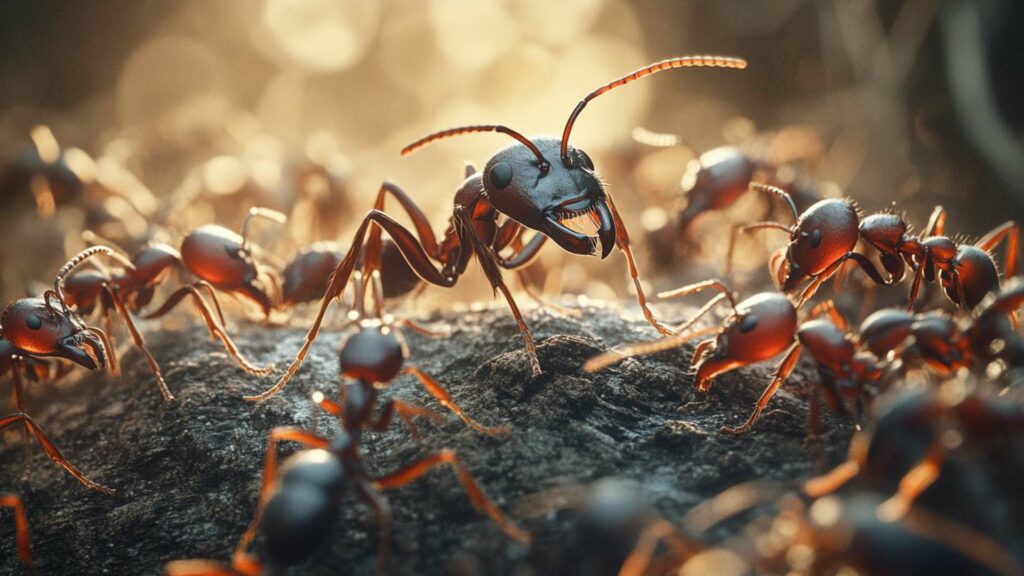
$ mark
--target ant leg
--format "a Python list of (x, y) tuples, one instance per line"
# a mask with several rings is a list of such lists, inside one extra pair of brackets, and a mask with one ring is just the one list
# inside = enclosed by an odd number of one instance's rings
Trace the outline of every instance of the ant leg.
[(930, 216), (922, 237), (923, 238), (934, 236), (942, 236), (944, 233), (944, 229), (946, 217), (946, 212), (942, 206), (935, 206), (931, 215)]
[(190, 560), (177, 560), (169, 562), (164, 566), (164, 574), (167, 576), (255, 576), (262, 573), (262, 569), (256, 564), (251, 565), (254, 569), (259, 568), (259, 570), (248, 572), (238, 566), (234, 565), (230, 568), (225, 567), (214, 561), (208, 560), (188, 559)]
[(883, 278), (874, 265), (868, 258), (861, 254), (856, 252), (848, 252), (828, 267), (820, 274), (812, 280), (801, 294), (796, 307), (799, 308), (816, 293), (818, 289), (823, 283), (836, 274), (839, 269), (849, 260), (853, 260), (876, 284), (883, 285), (891, 284)]
[(488, 498), (452, 450), (446, 449), (423, 458), (406, 467), (386, 476), (374, 479), (373, 486), (380, 490), (387, 490), (397, 488), (416, 480), (434, 467), (445, 464), (450, 465), (466, 491), (469, 498), (474, 507), (487, 515), (511, 538), (524, 544), (528, 544), (530, 540), (529, 534), (522, 530), (503, 514), (499, 508)]
[[(117, 375), (120, 371), (119, 361), (115, 346), (112, 345), (107, 347), (108, 366), (110, 366), (111, 374)], [(109, 308), (105, 305), (101, 303), (102, 312), (103, 328), (105, 333), (113, 337), (113, 322)]]
[(844, 316), (837, 309), (833, 300), (830, 299), (820, 303), (810, 310), (808, 318), (815, 318), (823, 314), (827, 314), (831, 322), (837, 326), (841, 331), (848, 331), (849, 327), (848, 323)]
[(774, 378), (762, 394), (753, 411), (745, 423), (738, 427), (723, 426), (721, 431), (731, 434), (744, 434), (754, 425), (772, 397), (790, 375), (798, 360), (803, 346), (798, 340), (790, 349), (782, 361), (778, 364)]
[(387, 429), (391, 422), (395, 413), (401, 418), (416, 440), (422, 440), (422, 436), (413, 419), (417, 416), (426, 418), (436, 423), (443, 423), (444, 419), (441, 415), (429, 409), (413, 405), (394, 398), (390, 398), (384, 402), (381, 414), (377, 420), (369, 425), (369, 429), (377, 432), (381, 432)]
[(782, 247), (775, 251), (770, 258), (769, 263), (769, 270), (773, 281), (777, 289), (781, 289), (782, 285), (784, 284), (787, 273), (787, 247)]
[(27, 518), (22, 501), (19, 497), (14, 494), (8, 493), (0, 493), (0, 507), (7, 507), (12, 509), (14, 513), (17, 548), (18, 555), (23, 565), (31, 571), (32, 566), (32, 559), (30, 549), (30, 538)]
[[(521, 235), (521, 226), (519, 232), (513, 239), (506, 241), (496, 236), (492, 250), (500, 267), (506, 269), (518, 271), (518, 280), (524, 292), (542, 308), (549, 308), (563, 315), (573, 317), (579, 317), (579, 311), (567, 308), (548, 302), (538, 293), (532, 287), (522, 270), (534, 261), (548, 238), (545, 234), (536, 233), (526, 244), (522, 244)], [(501, 256), (499, 252), (510, 244), (513, 246), (513, 253), (506, 258)], [(505, 227), (504, 223), (497, 233), (500, 235)], [(515, 221), (509, 220), (506, 224)]]
[(265, 456), (260, 491), (257, 502), (257, 508), (249, 525), (237, 544), (234, 554), (236, 558), (246, 556), (246, 551), (254, 539), (264, 511), (265, 506), (270, 497), (277, 470), (277, 444), (283, 441), (290, 441), (297, 442), (312, 448), (326, 448), (329, 444), (328, 440), (315, 434), (293, 427), (279, 427), (272, 429), (268, 437), (267, 451)]
[(847, 461), (839, 465), (831, 471), (821, 476), (814, 477), (804, 483), (803, 492), (809, 497), (815, 499), (833, 493), (858, 475), (866, 463), (869, 440), (865, 433), (858, 433), (852, 438)]
[(917, 267), (912, 282), (907, 304), (907, 310), (913, 312), (916, 301), (920, 292), (925, 269), (929, 264), (930, 258), (928, 257), (926, 251), (926, 256)]
[(684, 537), (672, 523), (662, 519), (657, 519), (650, 523), (639, 536), (633, 549), (620, 568), (617, 576), (643, 576), (648, 568), (653, 557), (659, 542), (665, 542), (671, 548), (676, 561), (679, 565), (702, 548)]
[(542, 372), (531, 332), (525, 322), (514, 298), (501, 276), (501, 271), (494, 253), (483, 241), (479, 236), (471, 219), (463, 206), (457, 205), (454, 211), (453, 217), (465, 235), (465, 239), (469, 242), (493, 290), (502, 292), (513, 314), (525, 344), (533, 375), (538, 377)]
[(945, 449), (939, 441), (931, 446), (925, 457), (906, 473), (900, 482), (897, 493), (880, 505), (877, 510), (878, 515), (881, 520), (889, 522), (896, 521), (905, 516), (914, 502), (939, 476), (945, 454)]
[(482, 425), (477, 421), (464, 413), (462, 409), (455, 404), (450, 395), (435, 379), (418, 368), (410, 366), (404, 369), (403, 373), (415, 376), (426, 390), (446, 408), (457, 416), (473, 429), (479, 432), (491, 435), (496, 434), (506, 433), (510, 430), (509, 426), (490, 427)]
[(629, 357), (647, 355), (676, 348), (689, 341), (709, 334), (722, 332), (720, 327), (709, 327), (691, 332), (671, 335), (652, 342), (648, 342), (625, 345), (618, 349), (611, 349), (589, 359), (583, 366), (584, 370), (591, 373), (595, 372)]
[(205, 289), (207, 292), (210, 299), (213, 303), (213, 307), (216, 312), (218, 320), (221, 326), (226, 326), (226, 322), (224, 317), (216, 290), (210, 283), (204, 280), (200, 280), (193, 283), (192, 285), (198, 289)]
[(1005, 264), (1003, 272), (1004, 278), (1009, 278), (1014, 276), (1016, 272), (1019, 240), (1019, 226), (1013, 221), (1007, 221), (991, 231), (981, 238), (976, 244), (977, 247), (988, 252), (992, 251), (1005, 237), (1006, 241), (1006, 251)]
[(376, 488), (365, 480), (355, 484), (359, 494), (363, 499), (376, 512), (379, 530), (378, 559), (378, 570), (380, 574), (390, 574), (390, 558), (388, 553), (390, 542), (390, 528), (391, 516), (390, 505), (386, 497)]
[(690, 368), (696, 367), (696, 365), (716, 340), (710, 338), (700, 341), (695, 347), (691, 360)]
[(92, 489), (107, 495), (113, 495), (115, 491), (90, 480), (64, 457), (27, 414), (18, 412), (0, 418), (0, 431), (17, 422), (23, 422), (37, 439), (43, 449), (54, 462), (62, 467), (71, 475), (88, 488)]
[[(522, 249), (521, 240), (523, 229), (522, 225), (515, 221), (509, 218), (502, 223), (497, 229), (492, 246), (495, 252), (497, 253), (509, 246), (515, 241), (517, 245), (513, 247), (518, 251)], [(538, 234), (546, 239), (547, 237), (542, 234)]]
[(732, 274), (734, 250), (737, 237), (741, 234), (746, 234), (757, 230), (766, 229), (772, 229), (779, 230), (787, 234), (791, 234), (791, 228), (780, 223), (771, 221), (758, 222), (742, 226), (733, 226), (728, 244), (723, 274), (727, 278), (731, 278)]
[(320, 328), (332, 301), (343, 293), (362, 252), (369, 226), (373, 224), (381, 226), (393, 240), (409, 264), (421, 279), (436, 285), (447, 287), (454, 287), (458, 276), (446, 276), (436, 269), (429, 256), (411, 233), (388, 215), (378, 210), (371, 210), (364, 219), (354, 235), (349, 251), (335, 270), (322, 298), (316, 317), (305, 338), (303, 344), (285, 373), (272, 387), (257, 395), (243, 397), (247, 401), (263, 401), (278, 393), (290, 380), (298, 370), (319, 333)]
[(699, 292), (707, 288), (712, 288), (718, 291), (727, 298), (733, 309), (734, 314), (738, 314), (735, 300), (728, 286), (723, 282), (717, 279), (713, 279), (692, 284), (668, 291), (658, 293), (657, 297), (661, 299), (668, 299)]
[(629, 237), (625, 226), (614, 204), (610, 194), (606, 194), (605, 199), (614, 221), (616, 230), (616, 244), (623, 253), (626, 259), (628, 272), (635, 286), (637, 302), (647, 322), (661, 334), (665, 336), (673, 334), (672, 330), (663, 325), (656, 317), (648, 305), (647, 298), (639, 278), (639, 274), (632, 251), (629, 244)]
[(144, 353), (150, 366), (151, 370), (156, 378), (160, 392), (165, 400), (170, 401), (176, 399), (170, 391), (163, 377), (159, 366), (156, 360), (148, 348), (141, 333), (139, 332), (118, 293), (113, 290), (108, 286), (104, 286), (104, 289), (113, 302), (118, 312), (125, 322), (135, 346)]
[[(244, 357), (228, 334), (224, 325), (218, 322), (210, 305), (197, 289), (203, 287), (200, 282), (177, 289), (155, 312), (146, 315), (142, 318), (147, 319), (158, 318), (166, 314), (184, 300), (185, 296), (191, 296), (193, 301), (211, 336), (219, 340), (227, 353), (245, 372), (257, 376), (265, 376), (274, 371), (274, 365), (262, 367), (254, 364)], [(217, 302), (215, 296), (213, 301)], [(216, 308), (219, 309), (219, 302)]]
[[(21, 373), (24, 369), (24, 363), (16, 355), (12, 360), (12, 366), (11, 371), (13, 383), (13, 395), (15, 411), (19, 413), (27, 413), (24, 406)], [(31, 456), (29, 440), (29, 428), (27, 424), (22, 427), (22, 434), (25, 451), (25, 467), (23, 479), (27, 479), (31, 471)]]
[(577, 310), (570, 309), (548, 301), (539, 293), (533, 288), (530, 281), (522, 270), (517, 270), (517, 278), (519, 283), (526, 295), (536, 303), (539, 308), (547, 308), (561, 315), (571, 317), (580, 317), (580, 312)]

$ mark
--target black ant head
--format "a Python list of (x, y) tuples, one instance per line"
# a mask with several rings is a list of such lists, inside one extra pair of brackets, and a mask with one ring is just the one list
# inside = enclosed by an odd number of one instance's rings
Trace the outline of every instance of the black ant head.
[(488, 161), (483, 172), (483, 185), (489, 199), (497, 210), (524, 225), (545, 234), (565, 250), (575, 254), (592, 255), (600, 242), (602, 258), (606, 257), (615, 245), (616, 230), (615, 221), (607, 204), (603, 187), (595, 172), (593, 162), (583, 150), (571, 146), (568, 150), (568, 162), (562, 162), (559, 158), (560, 140), (548, 137), (538, 137), (531, 141), (545, 162), (540, 162), (537, 155), (524, 144), (513, 144), (501, 150)]
[(7, 306), (0, 317), (0, 323), (3, 327), (3, 337), (18, 349), (32, 356), (50, 356), (64, 358), (91, 370), (102, 368), (106, 363), (104, 340), (91, 328), (87, 327), (77, 315), (61, 308), (48, 306), (42, 298), (25, 298), (17, 301)]
[(340, 352), (340, 364), (341, 374), (345, 377), (370, 383), (387, 383), (396, 377), (404, 364), (404, 350), (400, 341), (392, 330), (387, 325), (364, 322), (360, 324), (360, 330), (347, 339)]

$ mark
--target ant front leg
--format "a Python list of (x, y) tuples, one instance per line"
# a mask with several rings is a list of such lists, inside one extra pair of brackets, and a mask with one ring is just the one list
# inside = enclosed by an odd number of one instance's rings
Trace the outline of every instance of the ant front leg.
[(0, 493), (0, 507), (12, 508), (14, 514), (16, 539), (17, 547), (17, 553), (22, 564), (28, 569), (32, 570), (32, 559), (30, 549), (30, 538), (27, 517), (22, 501), (17, 495), (10, 493)]
[(605, 199), (614, 221), (616, 232), (616, 244), (623, 253), (626, 259), (629, 274), (635, 286), (637, 302), (640, 307), (645, 318), (651, 326), (655, 328), (659, 333), (665, 336), (670, 335), (674, 332), (662, 324), (654, 315), (648, 305), (646, 296), (639, 277), (639, 273), (629, 243), (629, 236), (624, 224), (613, 202), (610, 194), (606, 194)]
[(92, 481), (67, 460), (28, 415), (22, 412), (18, 412), (0, 418), (0, 431), (16, 423), (21, 422), (29, 429), (36, 438), (47, 455), (57, 464), (62, 467), (71, 475), (88, 488), (92, 489), (107, 495), (114, 495), (115, 491)]
[(797, 341), (790, 349), (777, 367), (775, 375), (772, 380), (759, 399), (753, 411), (744, 424), (738, 427), (723, 426), (721, 431), (731, 434), (742, 434), (748, 432), (755, 423), (770, 400), (790, 375), (798, 360), (803, 346)]
[(163, 377), (159, 366), (156, 360), (146, 345), (144, 338), (135, 325), (119, 294), (115, 289), (111, 289), (110, 285), (105, 285), (104, 289), (107, 295), (114, 304), (117, 311), (124, 320), (135, 346), (144, 353), (151, 369), (157, 381), (160, 392), (165, 400), (170, 401), (176, 399), (170, 391)]
[[(201, 281), (178, 289), (155, 311), (144, 316), (145, 319), (153, 319), (162, 317), (183, 301), (186, 296), (191, 296), (211, 336), (218, 339), (232, 358), (245, 372), (257, 376), (266, 376), (273, 372), (275, 365), (263, 366), (257, 366), (244, 357), (227, 332), (223, 324), (218, 321), (214, 314), (215, 309), (219, 316), (220, 308), (219, 302), (208, 283)], [(199, 291), (199, 288), (208, 288), (213, 296), (215, 306), (212, 308)]]
[[(546, 301), (542, 296), (534, 290), (524, 272), (525, 268), (535, 261), (541, 249), (549, 238), (545, 235), (537, 232), (526, 244), (522, 242), (523, 229), (520, 225), (515, 237), (506, 242), (502, 237), (507, 225), (515, 221), (509, 220), (499, 228), (495, 240), (493, 250), (499, 265), (504, 269), (513, 270), (517, 272), (519, 282), (524, 292), (542, 308), (549, 308), (564, 316), (579, 317), (579, 311), (570, 309)], [(507, 258), (500, 255), (500, 251), (507, 246), (512, 246), (512, 252)]]
[(900, 481), (897, 493), (880, 505), (877, 510), (879, 518), (884, 521), (892, 522), (901, 519), (909, 510), (918, 497), (939, 478), (946, 451), (941, 442), (935, 442), (930, 448), (927, 454), (912, 468), (904, 476)]
[(505, 433), (511, 429), (507, 426), (491, 427), (482, 425), (474, 419), (465, 414), (462, 409), (455, 404), (450, 395), (435, 379), (418, 368), (409, 366), (403, 370), (403, 374), (407, 374), (415, 376), (427, 391), (446, 408), (457, 416), (473, 429), (479, 432), (491, 435)]
[(421, 459), (391, 474), (373, 480), (374, 487), (379, 490), (387, 490), (397, 488), (414, 481), (425, 474), (434, 467), (446, 464), (451, 466), (467, 494), (474, 507), (479, 511), (487, 515), (511, 538), (526, 545), (530, 542), (530, 535), (514, 524), (487, 496), (452, 450), (445, 449)]

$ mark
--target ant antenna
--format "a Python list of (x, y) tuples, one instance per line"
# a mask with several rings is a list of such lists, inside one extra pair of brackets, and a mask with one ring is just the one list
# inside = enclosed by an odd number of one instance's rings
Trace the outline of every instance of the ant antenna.
[(785, 190), (773, 185), (757, 182), (753, 182), (749, 184), (749, 189), (756, 191), (775, 195), (785, 201), (795, 221), (799, 221), (799, 214), (796, 206), (791, 196)]
[(562, 135), (560, 155), (563, 162), (568, 165), (569, 161), (567, 152), (569, 136), (576, 119), (589, 101), (615, 88), (641, 78), (667, 69), (685, 67), (711, 67), (744, 69), (747, 65), (746, 61), (739, 58), (709, 55), (687, 56), (664, 60), (637, 70), (595, 90), (578, 103), (576, 107), (570, 115)]
[(401, 155), (405, 156), (420, 148), (437, 140), (469, 133), (484, 132), (498, 132), (506, 134), (517, 140), (529, 149), (537, 158), (542, 175), (547, 173), (550, 167), (549, 163), (534, 143), (521, 134), (503, 125), (474, 125), (448, 129), (430, 134), (408, 145), (401, 150)]
[(275, 210), (261, 207), (251, 207), (243, 223), (241, 235), (242, 236), (241, 251), (248, 251), (248, 230), (252, 219), (257, 218), (265, 219), (280, 224), (286, 223), (287, 217), (282, 213)]

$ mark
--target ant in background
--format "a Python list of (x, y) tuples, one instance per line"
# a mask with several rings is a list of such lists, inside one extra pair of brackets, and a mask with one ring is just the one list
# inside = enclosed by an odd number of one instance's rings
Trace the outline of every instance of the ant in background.
[(32, 571), (32, 561), (29, 529), (27, 517), (22, 500), (16, 494), (10, 493), (0, 493), (0, 508), (11, 508), (14, 514), (15, 535), (16, 541), (16, 548), (19, 559), (24, 567), (28, 570)]
[[(392, 397), (383, 400), (380, 415), (374, 415), (380, 391), (401, 374), (413, 374), (431, 395), (475, 430), (489, 434), (504, 433), (508, 428), (489, 428), (478, 423), (463, 412), (439, 383), (418, 368), (406, 366), (403, 342), (378, 309), (374, 318), (365, 318), (362, 276), (356, 273), (356, 307), (353, 319), (359, 330), (347, 339), (339, 352), (342, 383), (339, 401), (330, 400), (317, 391), (312, 398), (322, 409), (340, 418), (343, 430), (332, 440), (291, 427), (274, 428), (269, 437), (262, 482), (256, 513), (234, 552), (230, 571), (213, 562), (198, 560), (174, 561), (165, 566), (169, 576), (192, 576), (229, 574), (262, 575), (264, 568), (248, 551), (258, 532), (262, 535), (268, 566), (272, 570), (304, 562), (326, 540), (350, 489), (376, 512), (380, 529), (380, 567), (387, 573), (391, 510), (381, 491), (398, 488), (417, 479), (436, 466), (450, 465), (476, 508), (487, 515), (510, 537), (526, 544), (530, 536), (509, 520), (485, 494), (452, 450), (442, 449), (383, 477), (371, 477), (364, 466), (360, 447), (364, 431), (386, 431), (396, 413), (418, 438), (419, 434), (411, 419), (416, 416), (438, 419), (441, 415)], [(283, 441), (299, 442), (307, 447), (277, 465), (277, 444)], [(379, 276), (374, 279), (372, 289), (380, 292)]]
[[(633, 344), (605, 352), (587, 361), (583, 368), (589, 372), (595, 372), (624, 358), (650, 354), (678, 347), (693, 339), (710, 334), (716, 335), (697, 343), (690, 365), (695, 369), (695, 387), (702, 393), (708, 392), (714, 379), (723, 374), (785, 353), (775, 370), (773, 378), (762, 394), (747, 421), (739, 427), (723, 426), (722, 432), (740, 434), (749, 431), (773, 396), (789, 376), (805, 346), (818, 364), (821, 389), (830, 408), (847, 415), (846, 400), (853, 403), (854, 418), (859, 421), (862, 413), (861, 400), (865, 385), (879, 380), (883, 372), (876, 358), (858, 352), (845, 320), (830, 302), (811, 310), (810, 318), (828, 313), (831, 321), (819, 320), (798, 321), (798, 307), (779, 292), (762, 292), (737, 303), (730, 289), (721, 280), (709, 280), (658, 294), (658, 298), (669, 298), (696, 293), (709, 288), (720, 292), (678, 329), (680, 333), (654, 342)], [(714, 327), (684, 332), (723, 299), (731, 305), (732, 311), (721, 328)], [(807, 432), (816, 437), (819, 417), (819, 399), (816, 391), (812, 399)]]
[[(640, 69), (595, 90), (580, 101), (570, 115), (560, 139), (544, 136), (530, 139), (503, 125), (482, 125), (453, 128), (430, 134), (403, 148), (403, 156), (437, 140), (476, 132), (501, 132), (518, 142), (499, 151), (487, 162), (482, 173), (467, 165), (466, 179), (455, 194), (453, 213), (443, 239), (438, 242), (427, 218), (411, 198), (396, 188), (389, 190), (413, 221), (415, 235), (379, 208), (370, 211), (358, 227), (345, 259), (339, 264), (304, 343), (284, 376), (274, 386), (253, 400), (264, 400), (281, 390), (298, 369), (316, 337), (331, 301), (341, 295), (362, 253), (370, 229), (377, 226), (389, 235), (415, 272), (425, 281), (441, 287), (454, 287), (475, 255), (493, 289), (503, 293), (521, 332), (534, 376), (542, 373), (531, 334), (514, 299), (502, 277), (501, 268), (513, 270), (529, 265), (549, 237), (568, 253), (594, 255), (599, 245), (602, 259), (617, 245), (623, 252), (646, 320), (662, 333), (669, 333), (648, 308), (625, 228), (588, 155), (581, 149), (569, 146), (569, 137), (576, 119), (589, 101), (615, 88), (657, 72), (678, 67), (706, 67), (745, 68), (745, 60), (714, 56), (694, 56), (665, 60)], [(528, 229), (536, 232), (531, 239), (522, 242), (522, 248), (506, 257), (500, 254)], [(499, 226), (499, 214), (508, 218)]]
[[(35, 358), (57, 357), (69, 360), (90, 370), (96, 370), (107, 366), (108, 351), (111, 347), (105, 333), (98, 328), (87, 326), (77, 314), (70, 309), (63, 292), (63, 281), (70, 271), (89, 258), (101, 254), (117, 258), (116, 252), (106, 247), (98, 246), (83, 250), (60, 268), (55, 277), (53, 289), (45, 292), (42, 298), (24, 298), (8, 305), (0, 315), (0, 327), (4, 339), (14, 347), (14, 354), (20, 357)], [(87, 487), (111, 496), (114, 491), (90, 480), (65, 458), (25, 411), (22, 402), (21, 379), (15, 378), (16, 412), (0, 417), (0, 430), (21, 422), (27, 434), (32, 433), (50, 458)], [(117, 373), (111, 364), (111, 371)]]
[[(158, 286), (165, 281), (171, 268), (183, 266), (201, 279), (175, 291), (154, 311), (141, 316), (145, 319), (155, 319), (165, 315), (187, 297), (191, 297), (211, 336), (220, 340), (228, 354), (248, 373), (263, 377), (273, 371), (273, 366), (262, 367), (254, 365), (242, 355), (228, 334), (215, 289), (245, 296), (263, 306), (268, 314), (271, 300), (257, 282), (266, 275), (264, 269), (254, 258), (247, 237), (250, 220), (257, 217), (280, 221), (284, 216), (261, 208), (252, 208), (247, 216), (241, 236), (215, 225), (201, 226), (183, 239), (181, 252), (166, 244), (153, 244), (142, 249), (130, 260), (119, 255), (122, 267), (110, 270), (100, 266), (93, 270), (84, 270), (70, 277), (67, 282), (68, 303), (87, 316), (99, 307), (109, 333), (112, 311), (116, 311), (125, 323), (135, 346), (145, 354), (163, 397), (167, 400), (175, 399), (163, 377), (158, 364), (132, 318), (150, 304)], [(204, 289), (214, 303), (211, 307), (200, 291)], [(117, 364), (111, 348), (111, 365)]]

